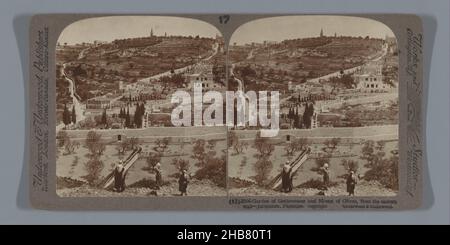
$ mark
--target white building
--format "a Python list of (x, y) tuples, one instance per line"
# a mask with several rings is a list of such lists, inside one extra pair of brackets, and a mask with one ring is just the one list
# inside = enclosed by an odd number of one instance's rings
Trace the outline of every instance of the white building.
[(393, 88), (390, 85), (383, 82), (382, 65), (378, 63), (370, 63), (363, 66), (359, 70), (355, 72), (354, 77), (355, 81), (357, 85), (357, 90), (364, 92), (386, 92)]
[(201, 63), (196, 64), (198, 65), (193, 66), (191, 71), (185, 74), (185, 78), (187, 83), (188, 83), (188, 89), (193, 89), (195, 84), (201, 84), (203, 90), (212, 90), (217, 89), (223, 87), (219, 84), (214, 82), (213, 77), (212, 69), (212, 65), (211, 64)]

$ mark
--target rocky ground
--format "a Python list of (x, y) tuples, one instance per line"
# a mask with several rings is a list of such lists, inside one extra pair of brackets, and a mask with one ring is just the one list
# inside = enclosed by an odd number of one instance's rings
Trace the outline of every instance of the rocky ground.
[[(178, 185), (176, 182), (170, 182), (163, 186), (158, 190), (146, 187), (132, 187), (126, 188), (124, 192), (119, 193), (103, 189), (91, 187), (85, 184), (81, 186), (70, 188), (57, 189), (57, 194), (61, 197), (138, 197), (161, 196), (179, 196)], [(313, 188), (304, 188), (296, 187), (289, 194), (252, 185), (248, 187), (236, 188), (231, 188), (229, 192), (230, 196), (311, 196), (318, 195), (320, 190)], [(225, 188), (221, 188), (207, 180), (192, 180), (188, 187), (188, 196), (226, 196), (227, 192)], [(355, 196), (394, 196), (398, 194), (397, 192), (384, 187), (377, 182), (371, 181), (360, 181), (355, 190)], [(344, 183), (340, 183), (324, 192), (325, 196), (347, 196), (346, 187)]]
[[(61, 197), (136, 197), (159, 196), (179, 196), (178, 185), (175, 181), (162, 186), (159, 190), (143, 187), (138, 187), (126, 188), (124, 192), (119, 193), (108, 190), (96, 188), (85, 185), (79, 187), (58, 189), (57, 194)], [(189, 196), (227, 196), (226, 188), (221, 188), (207, 180), (192, 180), (189, 184), (187, 191)]]
[[(285, 193), (269, 189), (265, 189), (254, 185), (253, 186), (241, 188), (234, 188), (230, 189), (230, 195), (237, 196), (312, 196), (317, 195), (321, 190), (310, 188), (295, 188), (289, 193)], [(355, 196), (394, 196), (398, 194), (397, 192), (386, 188), (381, 185), (377, 182), (360, 181), (356, 187), (355, 192)], [(345, 183), (339, 183), (337, 186), (331, 187), (326, 191), (324, 191), (325, 196), (347, 196), (346, 187)]]

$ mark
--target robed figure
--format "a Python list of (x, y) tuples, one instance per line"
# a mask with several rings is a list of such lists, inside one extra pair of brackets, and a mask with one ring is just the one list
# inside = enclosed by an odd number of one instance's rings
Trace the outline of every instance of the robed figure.
[(292, 168), (290, 165), (289, 161), (288, 161), (284, 164), (281, 175), (282, 181), (282, 191), (284, 192), (288, 192), (292, 191)]
[(347, 177), (346, 182), (347, 187), (347, 191), (349, 195), (350, 196), (354, 196), (354, 193), (357, 182), (357, 179), (355, 174), (354, 171), (350, 171)]
[(118, 192), (120, 192), (124, 191), (125, 187), (125, 169), (121, 160), (116, 166), (114, 170), (114, 190)]
[(178, 182), (179, 186), (180, 195), (183, 196), (183, 195), (187, 195), (187, 189), (189, 181), (189, 177), (186, 170), (182, 168)]

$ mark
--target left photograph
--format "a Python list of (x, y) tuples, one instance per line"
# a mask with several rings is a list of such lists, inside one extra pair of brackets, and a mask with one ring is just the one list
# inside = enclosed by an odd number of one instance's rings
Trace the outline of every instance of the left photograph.
[[(191, 107), (191, 103), (182, 102), (173, 97), (175, 93), (193, 97), (194, 90), (225, 92), (227, 87), (225, 75), (225, 54), (223, 38), (215, 27), (200, 20), (178, 17), (152, 16), (113, 16), (84, 19), (67, 26), (59, 36), (56, 51), (56, 158), (57, 194), (61, 197), (143, 197), (166, 196), (226, 196), (227, 127), (203, 127), (194, 121), (195, 115), (183, 115), (183, 125), (174, 121), (174, 112), (185, 114), (186, 110), (174, 110), (183, 106)], [(191, 118), (192, 124), (186, 123), (186, 118)], [(209, 105), (205, 101), (202, 106)]]

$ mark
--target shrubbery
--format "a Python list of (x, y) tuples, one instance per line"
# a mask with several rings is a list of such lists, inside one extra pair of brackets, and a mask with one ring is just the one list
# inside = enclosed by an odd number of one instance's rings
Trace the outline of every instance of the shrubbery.
[(104, 163), (96, 156), (94, 156), (84, 164), (85, 169), (87, 173), (88, 174), (82, 177), (87, 181), (89, 185), (93, 186), (97, 186), (99, 183), (101, 175), (101, 173), (104, 167)]
[(362, 155), (361, 159), (368, 161), (365, 166), (370, 169), (365, 173), (364, 178), (366, 180), (374, 180), (379, 182), (386, 187), (394, 190), (398, 190), (398, 166), (399, 158), (395, 154), (388, 158), (385, 157), (384, 147), (384, 143), (377, 143), (376, 145), (374, 141), (366, 141), (362, 149)]
[(337, 182), (330, 181), (326, 186), (324, 183), (321, 179), (309, 179), (309, 180), (299, 185), (298, 187), (303, 188), (320, 189), (332, 187), (339, 185), (338, 184)]
[(211, 157), (213, 158), (208, 158), (204, 166), (198, 170), (197, 170), (194, 177), (200, 180), (204, 179), (208, 179), (210, 180), (218, 186), (221, 187), (225, 188), (226, 186), (226, 161), (225, 157), (219, 158)]
[[(144, 178), (128, 186), (130, 188), (144, 188), (157, 189), (160, 187), (156, 182), (156, 180), (152, 179), (150, 179)], [(170, 184), (170, 182), (168, 181), (163, 181), (162, 186), (165, 186)]]
[(394, 190), (398, 190), (398, 160), (399, 160), (397, 156), (393, 156), (388, 159), (382, 159), (375, 164), (371, 166), (371, 168), (365, 173), (364, 178), (366, 180), (374, 180), (379, 181), (382, 185), (386, 187)]

